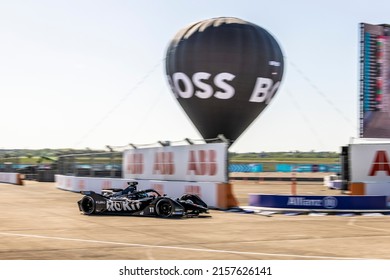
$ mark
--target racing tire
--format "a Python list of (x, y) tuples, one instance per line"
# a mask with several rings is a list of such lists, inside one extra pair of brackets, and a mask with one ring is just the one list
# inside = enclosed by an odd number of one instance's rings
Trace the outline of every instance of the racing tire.
[(84, 215), (90, 215), (94, 213), (95, 211), (95, 200), (90, 196), (85, 196), (81, 201), (80, 207)]
[(166, 218), (172, 216), (174, 209), (174, 205), (172, 201), (168, 199), (162, 199), (158, 201), (156, 205), (156, 212), (159, 217)]

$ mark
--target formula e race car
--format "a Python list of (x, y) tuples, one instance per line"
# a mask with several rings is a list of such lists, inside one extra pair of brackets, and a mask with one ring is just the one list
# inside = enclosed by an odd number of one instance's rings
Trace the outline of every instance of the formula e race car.
[(208, 207), (205, 202), (196, 195), (192, 194), (185, 194), (179, 198), (173, 199), (164, 195), (160, 195), (155, 189), (137, 190), (137, 186), (138, 182), (129, 182), (127, 188), (123, 189), (103, 189), (101, 195), (92, 191), (80, 191), (84, 196), (78, 203), (79, 210), (84, 214), (88, 215), (97, 214), (120, 213), (137, 216), (153, 216), (166, 218), (171, 217), (185, 217), (197, 216), (202, 213), (208, 213)]

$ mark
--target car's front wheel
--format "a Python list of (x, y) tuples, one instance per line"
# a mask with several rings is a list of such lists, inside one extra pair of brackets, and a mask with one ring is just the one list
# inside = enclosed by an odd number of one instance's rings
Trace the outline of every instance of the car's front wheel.
[(95, 211), (95, 200), (90, 196), (85, 196), (81, 201), (80, 207), (83, 213), (87, 215), (90, 215), (94, 213)]
[(168, 199), (162, 199), (158, 201), (156, 205), (156, 212), (159, 217), (167, 218), (171, 216), (172, 216), (174, 210), (174, 206), (172, 201)]

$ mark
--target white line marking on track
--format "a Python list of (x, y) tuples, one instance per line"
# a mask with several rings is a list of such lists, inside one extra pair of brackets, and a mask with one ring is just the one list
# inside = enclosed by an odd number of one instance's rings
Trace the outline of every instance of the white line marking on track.
[(303, 255), (289, 254), (266, 253), (256, 252), (235, 251), (229, 250), (205, 249), (200, 248), (178, 247), (174, 246), (152, 245), (131, 243), (117, 242), (97, 240), (90, 240), (74, 238), (69, 238), (50, 236), (37, 235), (12, 233), (0, 232), (0, 235), (7, 236), (33, 238), (46, 239), (68, 241), (90, 243), (102, 244), (117, 245), (133, 247), (138, 247), (159, 249), (178, 250), (200, 252), (221, 253), (230, 254), (249, 255), (266, 256), (281, 257), (294, 258), (317, 259), (345, 260), (362, 260), (365, 258), (338, 257), (330, 256)]
[(351, 218), (351, 219), (348, 223), (349, 226), (351, 226), (364, 229), (379, 231), (389, 233), (390, 231), (390, 230), (374, 227), (365, 226), (359, 225), (356, 224), (357, 220), (353, 218)]

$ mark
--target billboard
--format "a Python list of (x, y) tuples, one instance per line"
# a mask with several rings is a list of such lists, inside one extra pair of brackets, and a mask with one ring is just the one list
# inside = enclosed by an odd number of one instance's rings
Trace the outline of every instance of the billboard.
[(377, 144), (354, 144), (350, 145), (349, 157), (350, 159), (350, 181), (353, 182), (376, 183), (386, 183), (390, 190), (390, 144), (382, 143)]
[(365, 138), (390, 138), (390, 47), (390, 25), (385, 24), (375, 25), (365, 23), (361, 23), (360, 27), (361, 31), (360, 51), (360, 137)]
[(150, 148), (134, 149), (124, 151), (123, 158), (123, 177), (127, 179), (134, 179), (179, 181), (228, 182), (227, 169), (227, 144), (223, 143), (213, 143), (211, 144), (172, 146)]
[(364, 196), (308, 196), (286, 195), (256, 194), (249, 194), (249, 206), (269, 208), (286, 209), (315, 210), (329, 211), (346, 210), (372, 210), (387, 209), (386, 204), (386, 195)]

